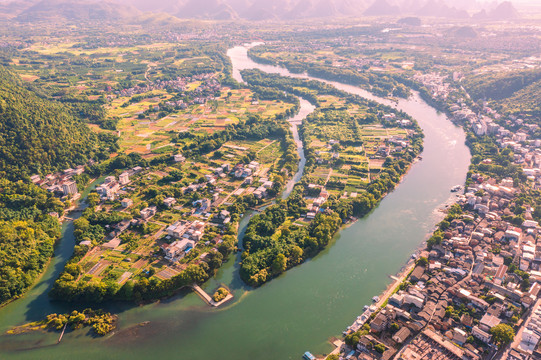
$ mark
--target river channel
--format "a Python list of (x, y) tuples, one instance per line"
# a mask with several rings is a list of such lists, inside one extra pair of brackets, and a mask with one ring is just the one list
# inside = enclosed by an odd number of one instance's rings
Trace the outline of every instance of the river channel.
[[(238, 276), (238, 257), (232, 257), (204, 287), (210, 291), (224, 283), (233, 291), (235, 298), (220, 309), (209, 308), (195, 293), (186, 292), (168, 300), (143, 306), (108, 305), (107, 310), (119, 313), (119, 330), (112, 336), (94, 339), (83, 330), (67, 333), (57, 346), (58, 333), (35, 333), (13, 336), (0, 335), (0, 359), (173, 359), (200, 360), (214, 358), (225, 360), (268, 360), (299, 359), (307, 349), (317, 355), (332, 351), (328, 338), (339, 335), (362, 311), (363, 305), (370, 303), (373, 296), (380, 294), (391, 281), (389, 276), (397, 273), (443, 215), (439, 210), (453, 199), (449, 188), (464, 183), (470, 158), (469, 149), (464, 145), (465, 133), (415, 94), (407, 100), (401, 100), (395, 105), (416, 119), (425, 133), (423, 159), (414, 164), (395, 191), (386, 196), (372, 213), (342, 231), (327, 249), (314, 258), (255, 290), (245, 287)], [(39, 319), (48, 313), (72, 311), (73, 307), (50, 301), (46, 294), (74, 247), (71, 222), (64, 229), (64, 236), (48, 269), (40, 281), (22, 298), (0, 309), (0, 334), (12, 326)], [(292, 75), (285, 69), (253, 63), (247, 56), (247, 47), (234, 47), (227, 52), (233, 63), (235, 79), (241, 80), (239, 70), (253, 68), (287, 76), (308, 77), (304, 75)], [(329, 82), (338, 88), (395, 107), (392, 101), (378, 98), (354, 86)], [(300, 116), (304, 116), (314, 109), (302, 100)], [(241, 229), (248, 223), (249, 217), (242, 219)]]

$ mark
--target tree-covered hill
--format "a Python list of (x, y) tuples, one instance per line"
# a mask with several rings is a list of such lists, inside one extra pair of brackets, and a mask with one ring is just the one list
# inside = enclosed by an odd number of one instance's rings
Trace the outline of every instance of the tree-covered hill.
[(541, 70), (527, 70), (496, 73), (484, 73), (473, 76), (465, 81), (464, 86), (470, 95), (475, 100), (484, 99), (501, 100), (513, 96), (514, 93), (523, 89), (533, 83), (541, 80)]
[(27, 89), (18, 76), (5, 67), (0, 66), (0, 304), (20, 296), (35, 280), (41, 274), (53, 253), (53, 245), (60, 235), (59, 221), (48, 214), (54, 212), (62, 214), (65, 205), (52, 194), (28, 181), (22, 181), (34, 173), (46, 173), (85, 163), (90, 159), (103, 159), (108, 157), (110, 150), (116, 146), (116, 136), (93, 133), (83, 120), (74, 117), (68, 108), (63, 104), (38, 96), (38, 92)]
[(507, 112), (511, 114), (522, 114), (537, 118), (541, 115), (541, 80), (527, 86), (516, 92), (511, 96), (499, 102), (500, 107), (499, 110), (503, 112)]
[(108, 148), (105, 135), (101, 140), (98, 135), (92, 132), (84, 122), (72, 116), (65, 106), (59, 103), (40, 98), (33, 92), (24, 87), (22, 81), (7, 68), (0, 66), (0, 177), (6, 177), (12, 179), (19, 179), (27, 175), (35, 173), (45, 173), (70, 167), (79, 164), (85, 164), (90, 158), (107, 158)]
[(0, 304), (20, 296), (35, 280), (40, 275), (53, 253), (53, 245), (60, 235), (59, 221), (47, 213), (54, 212), (62, 212), (63, 204), (50, 193), (32, 184), (25, 183), (21, 181), (13, 182), (6, 179), (0, 179)]

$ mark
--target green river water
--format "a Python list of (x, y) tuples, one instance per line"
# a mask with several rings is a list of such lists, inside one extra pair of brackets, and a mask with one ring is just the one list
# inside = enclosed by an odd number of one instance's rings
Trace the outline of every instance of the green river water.
[[(14, 336), (0, 336), (0, 359), (157, 359), (173, 359), (200, 360), (212, 358), (227, 360), (249, 360), (299, 359), (307, 349), (316, 354), (328, 353), (333, 349), (328, 341), (331, 336), (337, 336), (362, 313), (364, 305), (370, 303), (373, 296), (381, 293), (391, 281), (389, 277), (401, 269), (432, 228), (444, 216), (438, 210), (453, 197), (449, 191), (452, 186), (464, 183), (470, 156), (463, 131), (425, 103), (416, 94), (407, 100), (401, 100), (396, 106), (417, 119), (425, 134), (423, 160), (415, 163), (396, 190), (388, 195), (372, 213), (342, 231), (328, 248), (317, 256), (258, 289), (249, 289), (238, 278), (238, 257), (234, 257), (221, 268), (216, 277), (202, 287), (210, 292), (220, 284), (227, 284), (236, 297), (220, 309), (209, 308), (195, 293), (186, 292), (168, 300), (143, 306), (107, 305), (107, 310), (119, 313), (119, 328), (114, 335), (103, 338), (93, 338), (84, 330), (66, 333), (61, 343), (57, 345), (58, 333), (33, 333)], [(54, 280), (71, 254), (74, 244), (71, 222), (64, 225), (64, 236), (48, 269), (40, 281), (22, 298), (0, 309), (0, 334), (4, 334), (10, 327), (43, 318), (48, 313), (73, 311), (73, 306), (49, 301), (47, 294)], [(237, 47), (228, 51), (234, 66), (234, 75), (240, 81), (239, 69), (252, 68), (289, 75), (288, 70), (253, 63), (246, 55), (246, 47)], [(353, 86), (333, 83), (336, 87), (394, 106), (387, 100), (377, 98)], [(310, 105), (304, 101), (298, 119), (312, 111)], [(242, 221), (241, 228), (249, 222), (247, 217)]]

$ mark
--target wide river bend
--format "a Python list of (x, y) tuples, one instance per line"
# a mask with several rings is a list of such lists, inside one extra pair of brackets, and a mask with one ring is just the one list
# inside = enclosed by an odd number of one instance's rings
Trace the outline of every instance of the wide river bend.
[[(305, 350), (320, 354), (331, 352), (329, 337), (338, 336), (362, 311), (363, 305), (370, 303), (373, 296), (380, 294), (391, 281), (389, 276), (397, 273), (433, 227), (444, 215), (438, 210), (452, 199), (450, 187), (464, 183), (470, 159), (469, 149), (464, 145), (465, 133), (415, 94), (407, 100), (401, 100), (395, 105), (416, 119), (425, 133), (423, 159), (414, 164), (397, 188), (385, 198), (372, 213), (342, 231), (328, 248), (317, 256), (258, 289), (250, 289), (243, 285), (238, 276), (238, 258), (232, 257), (204, 287), (211, 291), (222, 282), (234, 291), (235, 299), (221, 309), (211, 309), (195, 294), (187, 292), (165, 301), (144, 306), (108, 305), (106, 309), (120, 313), (119, 331), (111, 337), (93, 339), (83, 331), (67, 333), (57, 346), (58, 333), (36, 333), (14, 336), (0, 335), (0, 359), (78, 359), (168, 359), (205, 360), (211, 358), (226, 360), (269, 360), (300, 359)], [(73, 249), (74, 243), (72, 223), (64, 227), (64, 237), (50, 266), (40, 281), (22, 298), (0, 309), (0, 333), (5, 333), (11, 326), (42, 318), (45, 314), (72, 311), (72, 306), (49, 301), (47, 293)], [(304, 75), (294, 75), (282, 68), (254, 63), (247, 56), (247, 46), (231, 48), (228, 53), (233, 63), (235, 79), (241, 80), (239, 70), (251, 68), (284, 75), (308, 78)], [(333, 82), (328, 82), (340, 89), (392, 106), (394, 102), (376, 97), (356, 87)], [(312, 111), (303, 100), (300, 117)], [(240, 227), (245, 226), (250, 218), (246, 217)]]

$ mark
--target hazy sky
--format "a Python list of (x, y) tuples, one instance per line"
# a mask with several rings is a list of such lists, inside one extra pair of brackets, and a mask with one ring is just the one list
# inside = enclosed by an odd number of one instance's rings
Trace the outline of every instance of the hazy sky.
[[(541, 0), (510, 0), (512, 3), (519, 4), (540, 5), (541, 5)], [(491, 2), (493, 1), (486, 0), (486, 2)]]

